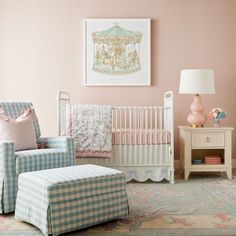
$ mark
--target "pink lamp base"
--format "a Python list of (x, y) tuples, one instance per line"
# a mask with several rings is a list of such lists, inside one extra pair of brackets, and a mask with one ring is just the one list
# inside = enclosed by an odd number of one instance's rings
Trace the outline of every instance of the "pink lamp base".
[(192, 104), (191, 105), (190, 110), (191, 108), (192, 113), (188, 115), (187, 120), (191, 125), (193, 127), (203, 127), (207, 120), (207, 119), (206, 115), (203, 114), (204, 108), (204, 107), (201, 101), (201, 98), (198, 94), (194, 96), (194, 100)]

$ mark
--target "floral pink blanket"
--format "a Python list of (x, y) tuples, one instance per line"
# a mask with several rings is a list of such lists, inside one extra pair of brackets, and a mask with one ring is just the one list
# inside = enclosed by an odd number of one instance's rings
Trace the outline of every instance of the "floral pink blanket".
[(76, 153), (78, 157), (111, 157), (112, 151), (112, 107), (107, 105), (88, 105), (77, 104), (73, 105), (68, 105), (66, 109), (67, 119), (66, 118), (67, 128), (67, 135), (74, 138), (75, 142)]

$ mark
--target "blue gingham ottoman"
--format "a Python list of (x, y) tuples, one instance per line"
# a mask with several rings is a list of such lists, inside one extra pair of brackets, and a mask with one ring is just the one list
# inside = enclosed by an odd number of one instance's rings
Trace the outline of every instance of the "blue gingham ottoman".
[(124, 173), (120, 171), (104, 167), (93, 165), (81, 165), (79, 166), (74, 166), (23, 173), (19, 175), (18, 184), (18, 189), (15, 213), (15, 217), (20, 220), (25, 221), (34, 225), (39, 228), (44, 235), (52, 234), (57, 235), (67, 232), (83, 228), (114, 219), (128, 217), (128, 202), (126, 190), (126, 182)]

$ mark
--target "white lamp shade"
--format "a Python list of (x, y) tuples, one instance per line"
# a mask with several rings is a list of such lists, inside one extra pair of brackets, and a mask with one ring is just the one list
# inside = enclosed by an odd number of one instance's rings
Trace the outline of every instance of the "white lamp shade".
[(214, 94), (215, 92), (214, 76), (214, 72), (213, 70), (203, 69), (189, 69), (185, 70), (181, 70), (179, 93), (184, 94)]

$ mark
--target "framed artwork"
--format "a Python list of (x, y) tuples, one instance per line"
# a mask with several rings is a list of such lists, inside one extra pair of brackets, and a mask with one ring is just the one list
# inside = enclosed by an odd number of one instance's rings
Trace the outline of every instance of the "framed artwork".
[(150, 49), (150, 42), (151, 38), (150, 33), (150, 19), (122, 19), (112, 18), (110, 19), (85, 19), (84, 25), (85, 45), (85, 67), (84, 76), (85, 74), (84, 82), (86, 86), (151, 86)]

